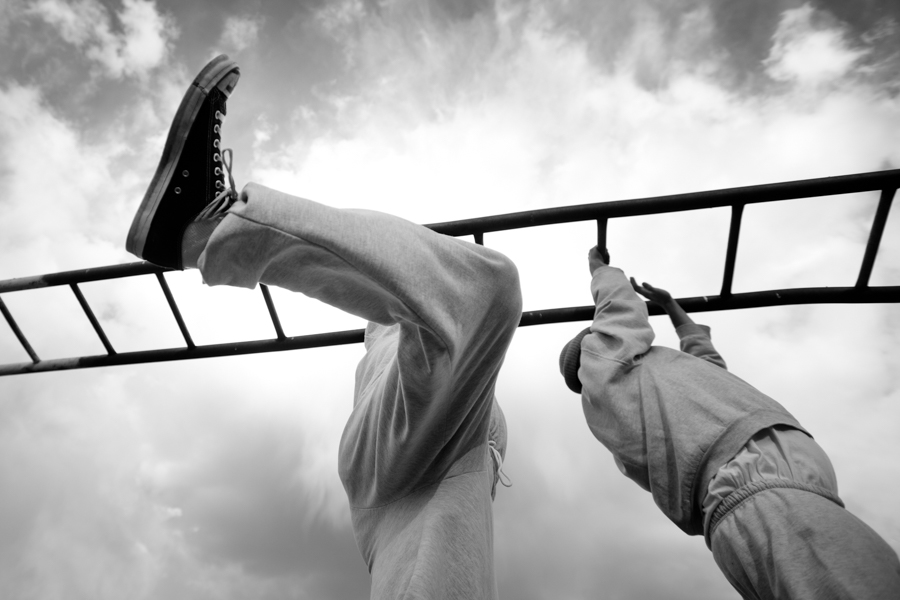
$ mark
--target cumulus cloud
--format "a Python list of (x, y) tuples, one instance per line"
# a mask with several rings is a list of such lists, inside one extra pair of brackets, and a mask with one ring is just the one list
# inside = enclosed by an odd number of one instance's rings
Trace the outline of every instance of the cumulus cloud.
[(220, 44), (237, 52), (256, 45), (258, 40), (260, 30), (264, 23), (263, 16), (257, 15), (255, 16), (230, 16), (226, 19), (221, 37)]
[(10, 216), (0, 227), (9, 266), (18, 265), (17, 273), (44, 268), (73, 267), (78, 264), (89, 265), (99, 260), (106, 261), (119, 255), (108, 237), (96, 235), (102, 231), (108, 233), (117, 215), (115, 202), (111, 206), (114, 210), (91, 212), (90, 205), (102, 193), (119, 194), (128, 188), (128, 181), (112, 177), (110, 170), (112, 159), (127, 149), (122, 142), (113, 140), (93, 146), (84, 143), (78, 132), (47, 108), (38, 89), (13, 84), (8, 87), (0, 86), (0, 137), (3, 141), (0, 157), (4, 168), (0, 175), (0, 188), (3, 194), (4, 208)]
[(784, 12), (774, 36), (770, 55), (765, 61), (767, 73), (775, 79), (809, 85), (828, 83), (847, 75), (858, 61), (867, 54), (867, 50), (853, 47), (849, 44), (844, 32), (838, 24), (830, 23), (808, 3), (798, 8)]
[(4, 488), (19, 490), (16, 501), (6, 503), (0, 527), (15, 534), (5, 538), (0, 551), (7, 556), (0, 571), (0, 588), (8, 596), (47, 598), (59, 594), (85, 599), (95, 593), (110, 598), (115, 590), (133, 597), (145, 597), (147, 584), (158, 568), (159, 533), (167, 518), (131, 484), (141, 449), (134, 442), (135, 424), (126, 405), (120, 403), (122, 374), (109, 374), (73, 391), (60, 382), (35, 387), (24, 381), (5, 383), (2, 443), (4, 460), (0, 461), (0, 479)]
[[(584, 40), (556, 32), (544, 19), (550, 16), (537, 9), (528, 19), (477, 25), (469, 24), (445, 31), (426, 24), (420, 39), (401, 38), (412, 50), (403, 50), (395, 30), (377, 24), (363, 31), (358, 56), (367, 74), (357, 94), (332, 97), (339, 127), (296, 139), (295, 145), (259, 155), (254, 176), (313, 196), (347, 204), (381, 189), (423, 221), (470, 216), (486, 198), (509, 207), (562, 204), (811, 177), (879, 168), (885, 160), (894, 161), (898, 154), (882, 119), (896, 122), (896, 104), (864, 86), (822, 98), (812, 110), (801, 89), (790, 87), (773, 95), (746, 97), (717, 82), (716, 52), (690, 70), (687, 62), (659, 80), (664, 86), (651, 90), (642, 84), (643, 61), (626, 53), (613, 73), (597, 67)], [(656, 18), (646, 17), (632, 34), (642, 47), (665, 47), (666, 38)], [(827, 151), (834, 127), (853, 139), (858, 153)], [(693, 14), (691, 22), (707, 20), (701, 31), (712, 27), (702, 11)], [(427, 204), (411, 200), (426, 192), (431, 199)], [(768, 156), (770, 161), (746, 160), (747, 156)], [(356, 173), (353, 179), (338, 176), (349, 169)]]
[(362, 0), (343, 0), (336, 2), (331, 2), (321, 7), (315, 14), (314, 18), (325, 31), (333, 35), (347, 34), (347, 28), (359, 22), (366, 13), (364, 4)]
[(164, 63), (168, 56), (172, 41), (177, 35), (177, 31), (169, 18), (160, 13), (152, 0), (123, 0), (121, 11), (112, 14), (97, 0), (40, 0), (30, 7), (30, 13), (54, 27), (65, 41), (84, 51), (86, 56), (97, 64), (107, 76), (112, 78), (133, 77), (144, 78), (149, 71)]
[[(369, 581), (349, 529), (349, 515), (335, 468), (340, 425), (351, 409), (352, 367), (359, 350), (351, 349), (311, 360), (289, 354), (252, 361), (252, 380), (235, 370), (231, 378), (215, 363), (169, 365), (152, 373), (139, 368), (84, 372), (52, 381), (24, 378), (3, 381), (5, 403), (0, 411), (0, 486), (17, 492), (1, 498), (0, 593), (8, 597), (137, 598), (283, 598), (311, 594), (318, 598), (363, 597)], [(196, 381), (173, 396), (168, 388), (169, 381)], [(322, 368), (295, 369), (297, 360)], [(320, 373), (331, 379), (331, 387), (321, 388)], [(343, 583), (317, 591), (323, 580)], [(289, 396), (277, 391), (294, 387), (298, 392)]]

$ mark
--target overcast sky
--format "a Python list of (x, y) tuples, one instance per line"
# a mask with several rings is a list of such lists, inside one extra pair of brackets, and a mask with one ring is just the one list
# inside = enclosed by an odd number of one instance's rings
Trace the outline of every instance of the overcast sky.
[[(172, 116), (188, 83), (208, 59), (224, 51), (240, 63), (243, 76), (229, 103), (223, 142), (234, 149), (238, 187), (251, 180), (337, 206), (383, 209), (421, 224), (539, 208), (900, 168), (900, 5), (894, 0), (557, 0), (377, 0), (291, 1), (1, 0), (0, 5), (0, 279), (135, 261), (124, 249), (125, 232), (156, 167)], [(29, 599), (367, 599), (370, 578), (355, 546), (337, 467), (337, 442), (352, 405), (353, 373), (363, 349), (359, 346), (0, 378), (0, 597)], [(559, 349), (584, 323), (519, 329), (497, 388), (511, 429), (506, 470), (514, 487), (500, 489), (494, 506), (497, 573), (501, 597), (513, 599), (736, 598), (700, 537), (687, 537), (659, 512), (649, 495), (618, 473), (608, 452), (588, 433), (578, 397), (566, 389), (556, 367)], [(732, 371), (787, 406), (833, 458), (845, 505), (899, 550), (900, 307), (871, 305), (773, 308), (701, 315)], [(855, 283), (877, 193), (749, 207), (745, 212), (734, 291)], [(727, 237), (727, 209), (611, 221), (608, 240), (615, 265), (680, 297), (718, 293)], [(526, 310), (590, 304), (586, 254), (596, 231), (591, 223), (487, 235), (484, 243), (507, 253), (520, 267)], [(121, 351), (178, 346), (181, 338), (153, 277), (83, 285), (114, 346)], [(195, 271), (167, 276), (197, 343), (212, 343), (273, 337), (260, 292), (204, 287)], [(3, 296), (42, 358), (104, 353), (68, 289), (58, 288)], [(272, 290), (288, 335), (361, 327), (360, 321), (301, 297)], [(894, 208), (871, 283), (900, 286), (900, 218)], [(4, 322), (0, 324), (0, 364), (28, 360)], [(677, 344), (668, 322), (654, 317), (658, 344)]]

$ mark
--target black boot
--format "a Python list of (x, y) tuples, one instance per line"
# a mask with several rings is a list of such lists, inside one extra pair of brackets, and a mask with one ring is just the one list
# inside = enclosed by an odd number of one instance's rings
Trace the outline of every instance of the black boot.
[(126, 249), (141, 258), (162, 266), (178, 269), (183, 269), (181, 246), (183, 234), (188, 224), (211, 203), (225, 195), (236, 196), (233, 186), (226, 183), (221, 144), (221, 127), (226, 111), (226, 101), (239, 80), (240, 70), (236, 63), (224, 55), (220, 55), (205, 66), (185, 94), (171, 126), (158, 168), (131, 225), (126, 242)]

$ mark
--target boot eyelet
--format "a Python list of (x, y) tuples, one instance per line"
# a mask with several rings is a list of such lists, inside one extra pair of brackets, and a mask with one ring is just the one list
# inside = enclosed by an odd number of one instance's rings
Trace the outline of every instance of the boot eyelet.
[(219, 153), (214, 153), (213, 160), (216, 162), (221, 162), (221, 158)]
[(220, 130), (220, 128), (218, 124), (217, 123), (214, 127), (214, 133), (216, 133), (218, 134)]
[(189, 175), (189, 171), (187, 170), (183, 170), (182, 175), (184, 177), (188, 177)]
[(213, 147), (217, 149), (219, 148), (219, 140), (217, 139), (215, 139), (213, 143)]
[(218, 167), (216, 167), (214, 172), (216, 176), (221, 176), (222, 174), (222, 172), (220, 168)]
[(220, 181), (216, 181), (215, 184), (216, 184), (215, 186), (218, 191), (218, 189), (222, 189), (224, 188), (224, 184)]
[(181, 189), (180, 187), (176, 187), (174, 190), (175, 195), (176, 194), (180, 194), (181, 193)]

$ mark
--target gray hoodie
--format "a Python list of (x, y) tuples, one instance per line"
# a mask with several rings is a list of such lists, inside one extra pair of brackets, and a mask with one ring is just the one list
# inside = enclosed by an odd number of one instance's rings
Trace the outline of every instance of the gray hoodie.
[(711, 477), (757, 432), (772, 425), (785, 425), (804, 430), (783, 406), (724, 369), (724, 362), (712, 346), (707, 328), (688, 324), (678, 329), (683, 351), (651, 345), (654, 338), (645, 303), (636, 294), (621, 270), (604, 265), (593, 272), (591, 287), (596, 309), (590, 333), (582, 339), (579, 378), (583, 385), (582, 400), (587, 423), (594, 435), (610, 450), (624, 474), (652, 493), (655, 502), (667, 517), (690, 535), (703, 534), (702, 501)]

